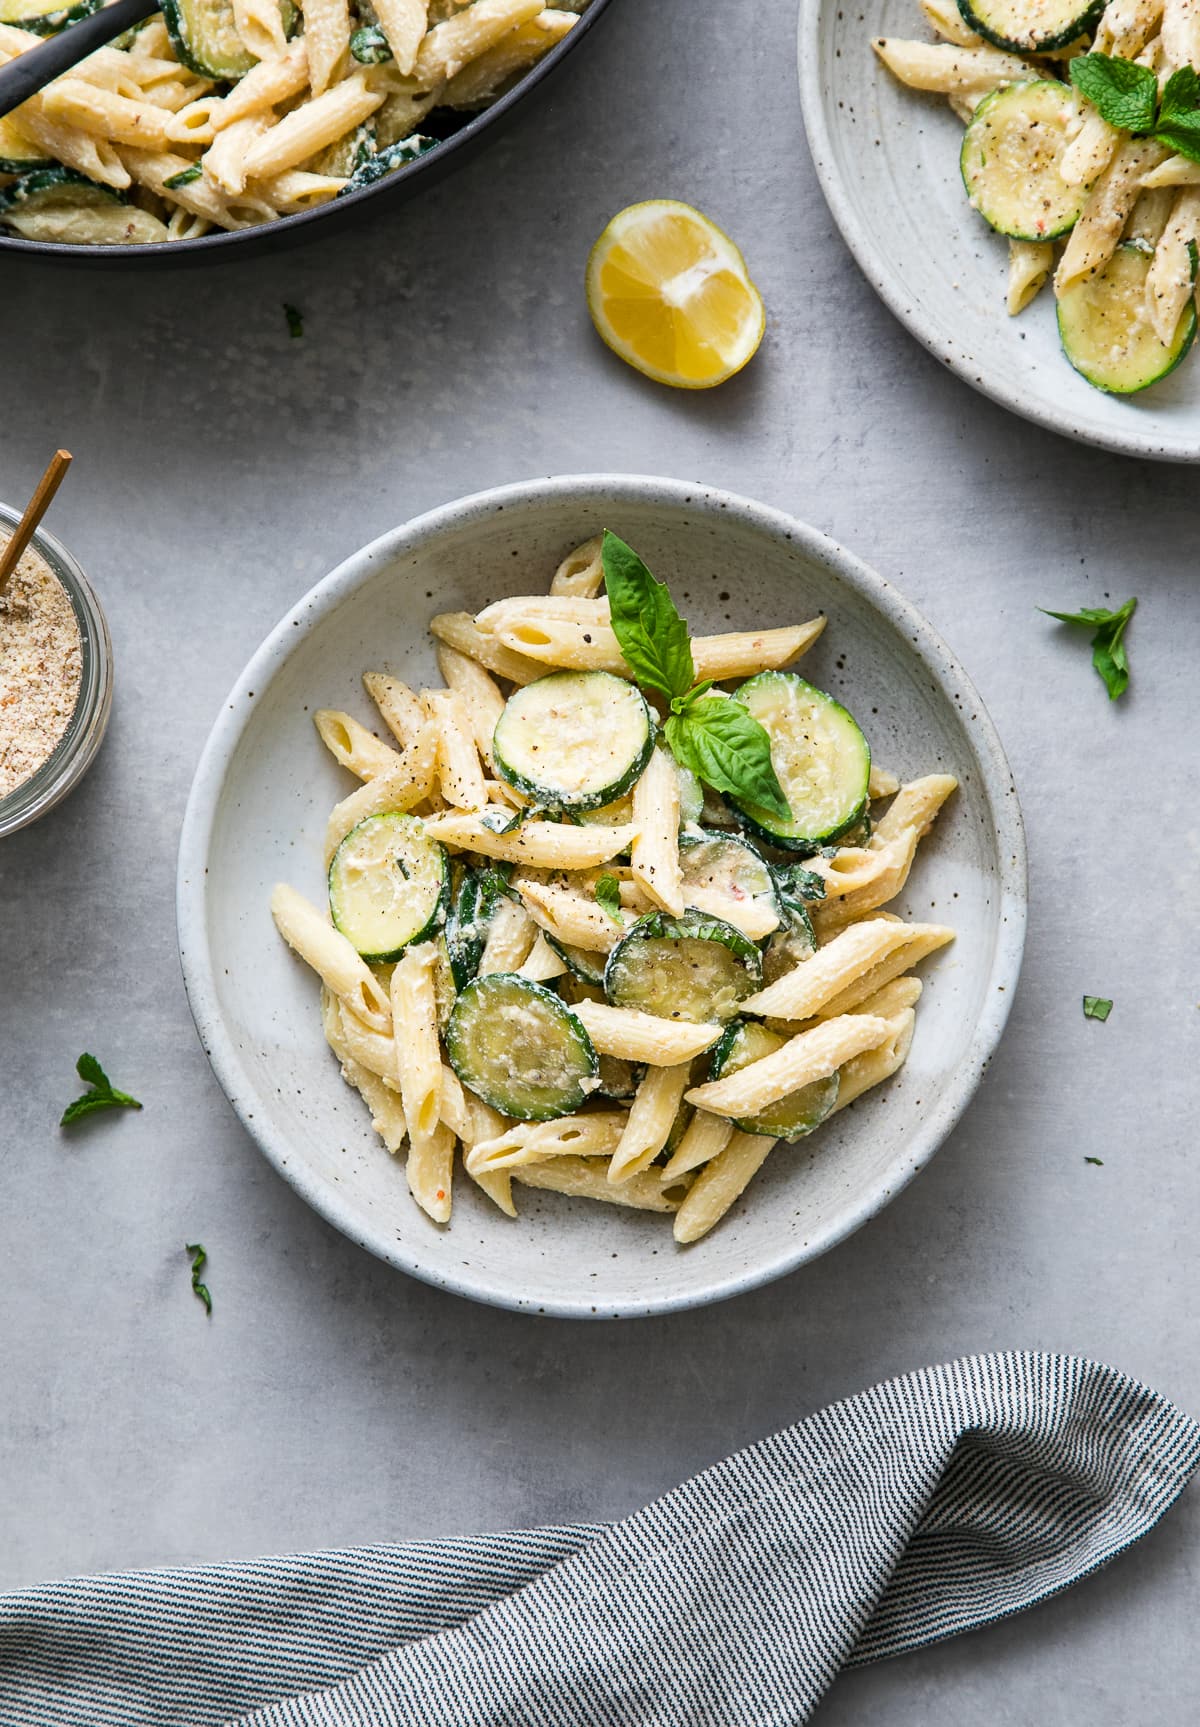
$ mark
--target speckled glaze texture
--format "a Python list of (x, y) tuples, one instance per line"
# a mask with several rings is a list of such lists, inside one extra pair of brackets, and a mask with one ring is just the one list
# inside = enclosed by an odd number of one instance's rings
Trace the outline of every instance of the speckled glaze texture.
[(806, 132), (820, 184), (843, 237), (868, 279), (894, 314), (932, 353), (972, 386), (1019, 415), (1073, 439), (1121, 453), (1167, 461), (1200, 462), (1200, 361), (1191, 356), (1175, 373), (1140, 396), (1121, 398), (1093, 389), (1071, 368), (1060, 350), (1052, 291), (1046, 287), (1028, 311), (1013, 319), (1006, 312), (1007, 243), (970, 210), (958, 164), (963, 128), (943, 97), (905, 89), (879, 62), (870, 45), (876, 35), (933, 39), (916, 0), (883, 0), (868, 13), (827, 0), (800, 0), (798, 51), (799, 75)]
[[(391, 1264), (436, 1285), (494, 1304), (569, 1317), (633, 1317), (700, 1305), (764, 1283), (827, 1251), (883, 1207), (926, 1163), (961, 1114), (1003, 1029), (1020, 963), (1025, 917), (1025, 852), (1018, 802), (997, 737), (964, 673), (929, 626), (884, 580), (822, 535), (773, 510), (705, 487), (661, 479), (586, 475), (505, 487), (439, 509), (377, 540), (322, 580), (272, 632), (230, 694), (198, 766), (182, 832), (178, 881), (179, 938), (190, 1006), (216, 1074), (254, 1140), (282, 1175), (332, 1224)], [(410, 1202), (402, 1165), (385, 1154), (321, 1039), (315, 979), (276, 936), (266, 904), (273, 881), (284, 878), (319, 902), (323, 893), (322, 836), (329, 808), (350, 788), (315, 736), (308, 715), (330, 704), (372, 719), (360, 681), (363, 670), (387, 670), (418, 686), (438, 676), (425, 623), (435, 610), (476, 609), (498, 596), (544, 589), (559, 557), (606, 524), (629, 539), (671, 588), (696, 632), (779, 623), (827, 612), (830, 624), (803, 668), (858, 713), (880, 761), (905, 777), (936, 769), (955, 772), (962, 788), (941, 817), (895, 910), (954, 922), (959, 942), (921, 968), (926, 981), (911, 1058), (899, 1077), (837, 1117), (806, 1146), (775, 1151), (738, 1208), (701, 1244), (677, 1249), (666, 1219), (518, 1188), (521, 1221), (506, 1220), (465, 1179), (458, 1182), (450, 1228), (434, 1227)]]

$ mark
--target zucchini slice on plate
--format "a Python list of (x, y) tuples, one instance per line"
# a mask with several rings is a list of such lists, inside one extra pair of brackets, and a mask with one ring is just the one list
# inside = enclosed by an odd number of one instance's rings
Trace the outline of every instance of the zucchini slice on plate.
[[(840, 1086), (840, 1074), (836, 1072), (825, 1078), (814, 1081), (768, 1107), (759, 1115), (735, 1121), (735, 1126), (744, 1132), (775, 1137), (792, 1143), (808, 1135), (825, 1120), (836, 1105)], [(748, 1021), (734, 1021), (727, 1028), (713, 1051), (709, 1077), (714, 1080), (734, 1073), (780, 1048), (785, 1040), (761, 1024)]]
[[(772, 872), (751, 841), (744, 836), (695, 828), (680, 835), (679, 853), (684, 901), (723, 917), (754, 939), (761, 939), (781, 923)], [(701, 901), (691, 897), (697, 894), (703, 895)]]
[(761, 960), (757, 946), (731, 924), (689, 907), (679, 919), (657, 911), (638, 920), (610, 953), (605, 971), (605, 992), (611, 1004), (640, 1010), (660, 1017), (697, 1023), (723, 1022), (735, 1016), (740, 1002), (761, 986)]
[(470, 983), (458, 997), (446, 1028), (446, 1046), (450, 1063), (463, 1085), (503, 1114), (519, 1120), (549, 1120), (574, 1111), (597, 1089), (599, 1066), (597, 1053), (582, 1023), (552, 990), (513, 973), (494, 973)]
[(475, 977), (484, 951), (492, 919), (498, 904), (507, 894), (507, 883), (497, 869), (474, 870), (463, 868), (454, 885), (446, 926), (448, 954), (455, 987), (461, 990)]
[(7, 226), (26, 239), (77, 244), (135, 244), (167, 240), (166, 225), (147, 212), (129, 204), (123, 193), (92, 181), (72, 169), (57, 165), (29, 172), (0, 190), (0, 226)]
[(1090, 186), (1069, 186), (1059, 173), (1062, 157), (1078, 118), (1072, 91), (1053, 79), (1004, 86), (980, 103), (967, 127), (960, 152), (961, 173), (971, 205), (996, 232), (1015, 239), (1037, 242), (1054, 240), (1074, 227), (1090, 194)]
[(494, 729), (493, 754), (497, 773), (518, 791), (540, 806), (560, 810), (591, 810), (613, 803), (627, 793), (645, 769), (654, 743), (654, 723), (645, 699), (635, 685), (608, 672), (560, 671), (520, 688), (508, 701)]
[(742, 685), (733, 695), (768, 732), (772, 761), (792, 816), (783, 821), (771, 812), (733, 798), (728, 801), (747, 827), (771, 845), (809, 855), (859, 821), (867, 805), (871, 757), (866, 738), (847, 709), (794, 673), (767, 670)]
[(415, 133), (400, 140), (379, 148), (356, 167), (354, 173), (337, 195), (341, 197), (370, 185), (408, 164), (435, 147), (440, 140)]
[[(1149, 316), (1146, 283), (1154, 252), (1137, 242), (1120, 244), (1100, 274), (1069, 286), (1058, 300), (1057, 315), (1062, 348), (1071, 365), (1091, 384), (1104, 392), (1126, 395), (1141, 391), (1168, 375), (1185, 358), (1196, 336), (1197, 316), (1194, 297), (1189, 296), (1170, 344), (1162, 343)], [(1195, 279), (1197, 259), (1193, 248), (1192, 273)]]
[[(203, 76), (220, 80), (238, 80), (260, 62), (245, 46), (237, 29), (232, 0), (162, 0), (162, 13), (176, 56), (189, 69)], [(296, 24), (296, 14), (290, 0), (283, 0), (280, 9), (285, 33), (290, 35)]]
[(43, 36), (51, 35), (88, 16), (98, 9), (103, 0), (70, 0), (64, 5), (61, 0), (0, 0), (0, 22)]
[(603, 987), (606, 955), (575, 947), (543, 931), (549, 945), (563, 960), (574, 977), (588, 984)]
[(1104, 9), (1105, 0), (958, 0), (959, 10), (967, 26), (997, 47), (1016, 52), (1044, 52), (1067, 47), (1091, 31)]
[(430, 937), (444, 922), (449, 896), (449, 866), (442, 845), (428, 837), (419, 818), (399, 813), (388, 813), (366, 818), (347, 834), (335, 852), (329, 871), (329, 900), (334, 923), (367, 961), (384, 963), (398, 959), (407, 946)]

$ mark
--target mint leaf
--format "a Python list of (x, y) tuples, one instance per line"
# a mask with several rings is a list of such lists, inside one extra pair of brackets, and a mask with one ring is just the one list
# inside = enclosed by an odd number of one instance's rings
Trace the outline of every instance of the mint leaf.
[(615, 877), (605, 874), (600, 876), (595, 885), (595, 899), (613, 920), (622, 925), (624, 921), (621, 915), (621, 906), (619, 882)]
[(1074, 613), (1062, 612), (1039, 608), (1043, 613), (1067, 624), (1098, 626), (1092, 639), (1093, 665), (1106, 685), (1110, 699), (1116, 700), (1128, 687), (1130, 673), (1123, 638), (1126, 627), (1136, 609), (1138, 602), (1135, 596), (1117, 610), (1086, 608)]
[(212, 1301), (210, 1292), (205, 1284), (200, 1281), (200, 1272), (207, 1260), (207, 1252), (201, 1243), (185, 1244), (185, 1252), (192, 1258), (191, 1281), (192, 1290), (205, 1306), (207, 1314), (211, 1317), (212, 1311)]
[(1084, 1017), (1104, 1022), (1108, 1019), (1114, 1005), (1111, 999), (1084, 995), (1083, 1000), (1083, 1009)]
[(772, 763), (768, 733), (739, 703), (722, 697), (708, 696), (687, 707), (683, 713), (670, 715), (665, 725), (667, 742), (679, 760), (709, 786), (765, 810), (781, 820), (787, 820), (791, 813)]
[(602, 541), (602, 559), (612, 627), (636, 681), (660, 693), (668, 700), (685, 695), (696, 679), (686, 622), (681, 618), (665, 584), (657, 581), (637, 553), (617, 536), (606, 530)]
[(1135, 133), (1148, 133), (1154, 128), (1157, 102), (1157, 80), (1153, 71), (1132, 61), (1097, 53), (1075, 56), (1070, 65), (1070, 80), (1109, 124), (1119, 129)]
[(1200, 106), (1200, 78), (1194, 68), (1187, 66), (1174, 72), (1168, 80), (1162, 91), (1159, 110), (1159, 126), (1194, 122)]
[(1084, 1159), (1085, 1163), (1097, 1166), (1103, 1167), (1103, 1161), (1097, 1157), (1093, 1156), (1085, 1156)]
[(1153, 136), (1176, 153), (1194, 161), (1200, 161), (1200, 111), (1193, 111), (1189, 114), (1168, 122), (1161, 120), (1155, 128)]
[(60, 1120), (60, 1126), (69, 1125), (85, 1116), (103, 1109), (121, 1107), (139, 1110), (144, 1106), (135, 1098), (112, 1085), (98, 1060), (92, 1055), (84, 1053), (77, 1060), (76, 1071), (92, 1088), (67, 1106)]

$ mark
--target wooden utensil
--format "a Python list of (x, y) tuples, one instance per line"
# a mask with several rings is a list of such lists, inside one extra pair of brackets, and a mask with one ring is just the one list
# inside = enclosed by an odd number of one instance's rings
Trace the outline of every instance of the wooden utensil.
[(5, 546), (0, 551), (0, 597), (4, 594), (10, 578), (55, 495), (73, 458), (67, 450), (59, 449), (48, 465), (17, 527)]
[(88, 55), (160, 9), (150, 0), (115, 0), (89, 16), (54, 35), (38, 46), (16, 56), (0, 68), (0, 118), (7, 114)]

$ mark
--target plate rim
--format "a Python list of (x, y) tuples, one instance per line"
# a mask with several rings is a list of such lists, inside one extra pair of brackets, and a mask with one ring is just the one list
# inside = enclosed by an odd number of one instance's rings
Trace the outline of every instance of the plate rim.
[(828, 0), (800, 0), (797, 36), (797, 65), (802, 117), (812, 161), (823, 196), (844, 241), (869, 284), (899, 322), (933, 356), (973, 389), (1026, 421), (1086, 446), (1134, 458), (1181, 464), (1200, 464), (1200, 407), (1194, 442), (1169, 446), (1144, 434), (1091, 431), (1075, 423), (1067, 413), (1025, 401), (1020, 392), (991, 380), (987, 365), (964, 359), (954, 334), (926, 318), (916, 296), (904, 292), (882, 265), (869, 230), (860, 221), (834, 163), (834, 148), (819, 72), (819, 29)]
[[(706, 1306), (772, 1282), (830, 1251), (886, 1207), (929, 1162), (962, 1116), (1004, 1031), (1021, 966), (1027, 918), (1027, 866), (1023, 819), (1013, 777), (993, 722), (961, 664), (922, 614), (879, 573), (824, 533), (783, 511), (704, 483), (647, 475), (590, 473), (552, 476), (490, 488), (435, 507), (376, 537), (344, 559), (305, 593), (268, 633), (234, 682), (205, 741), (191, 784), (180, 833), (176, 883), (177, 936), (186, 995), (201, 1045), (226, 1097), (258, 1150), (297, 1194), (338, 1231), (388, 1264), (435, 1287), (496, 1307), (541, 1316), (572, 1319), (649, 1317)], [(438, 533), (514, 505), (566, 500), (690, 508), (719, 521), (733, 516), (789, 541), (855, 591), (909, 640), (944, 696), (961, 695), (979, 772), (996, 826), (998, 935), (982, 1010), (966, 1049), (938, 1102), (906, 1146), (905, 1167), (868, 1194), (822, 1234), (700, 1290), (652, 1293), (632, 1302), (599, 1306), (586, 1297), (534, 1300), (462, 1272), (429, 1264), (400, 1243), (365, 1232), (338, 1192), (294, 1163), (287, 1138), (257, 1114), (254, 1090), (220, 1012), (206, 934), (208, 856), (226, 773), (268, 683), (296, 646), (385, 562), (394, 562)]]

